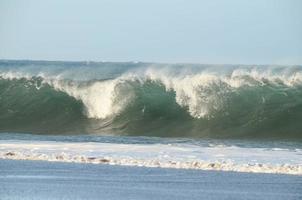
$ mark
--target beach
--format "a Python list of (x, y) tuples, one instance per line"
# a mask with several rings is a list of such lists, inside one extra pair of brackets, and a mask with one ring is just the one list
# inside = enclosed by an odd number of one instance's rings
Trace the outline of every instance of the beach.
[(285, 1), (267, 0), (242, 1), (236, 0), (206, 0), (196, 1), (154, 0), (150, 1), (130, 0), (120, 1), (114, 0), (68, 1), (60, 0), (30, 1), (0, 0), (0, 200), (204, 200), (302, 200), (302, 0), (289, 0)]
[(180, 199), (267, 199), (272, 200), (285, 199), (289, 200), (302, 198), (302, 176), (253, 173), (226, 172), (216, 171), (190, 170), (119, 166), (104, 165), (67, 163), (57, 162), (32, 161), (8, 160), (0, 159), (0, 192), (2, 200), (13, 199), (104, 199), (112, 200), (119, 199), (171, 199), (175, 200)]

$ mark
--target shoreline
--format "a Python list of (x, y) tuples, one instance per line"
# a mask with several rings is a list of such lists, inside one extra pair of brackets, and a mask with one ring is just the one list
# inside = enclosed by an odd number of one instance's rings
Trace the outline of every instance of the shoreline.
[(125, 199), (169, 199), (173, 200), (182, 199), (257, 199), (278, 200), (284, 199), (293, 200), (302, 198), (301, 190), (302, 188), (302, 178), (298, 176), (275, 174), (263, 174), (232, 172), (193, 170), (155, 168), (119, 166), (67, 163), (38, 161), (0, 160), (0, 195), (1, 199), (66, 199), (106, 199), (110, 200)]
[[(296, 171), (288, 171), (287, 166), (285, 165), (274, 167), (269, 166), (265, 166), (268, 170), (262, 170), (263, 164), (253, 165), (240, 166), (236, 166), (232, 169), (228, 169), (230, 164), (226, 163), (214, 163), (190, 162), (184, 163), (170, 162), (171, 165), (166, 165), (156, 162), (152, 163), (148, 163), (140, 162), (136, 160), (127, 160), (126, 163), (122, 161), (118, 160), (114, 160), (110, 158), (101, 158), (97, 159), (88, 157), (88, 158), (81, 156), (75, 158), (72, 161), (60, 160), (60, 154), (58, 158), (54, 158), (57, 160), (38, 159), (34, 158), (35, 159), (27, 159), (29, 158), (19, 159), (20, 158), (15, 159), (10, 156), (3, 158), (3, 155), (0, 160), (27, 161), (33, 161), (61, 163), (87, 164), (100, 165), (116, 166), (135, 167), (154, 168), (167, 169), (193, 170), (207, 171), (228, 172), (244, 173), (265, 174), (274, 174), (287, 175), (302, 176), (299, 166), (297, 170), (296, 167), (291, 167)], [(246, 167), (246, 170), (241, 168)]]

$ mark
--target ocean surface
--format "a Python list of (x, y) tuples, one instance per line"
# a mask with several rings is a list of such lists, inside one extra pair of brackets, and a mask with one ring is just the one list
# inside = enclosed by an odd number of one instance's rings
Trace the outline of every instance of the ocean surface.
[(117, 63), (111, 62), (77, 62), (0, 60), (0, 159), (37, 160), (119, 165), (214, 170), (294, 174), (302, 176), (302, 66), (219, 65), (146, 63), (134, 62)]

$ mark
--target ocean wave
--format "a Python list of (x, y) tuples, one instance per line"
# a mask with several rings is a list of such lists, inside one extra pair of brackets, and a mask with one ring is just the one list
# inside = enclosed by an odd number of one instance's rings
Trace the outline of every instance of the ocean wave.
[(302, 138), (300, 120), (302, 116), (302, 68), (298, 66), (294, 67), (248, 66), (216, 66), (194, 65), (137, 64), (129, 63), (125, 64), (99, 63), (100, 66), (86, 66), (68, 67), (62, 64), (54, 66), (45, 65), (21, 66), (0, 67), (0, 116), (2, 120), (0, 124), (0, 130), (9, 131), (59, 133), (108, 133), (141, 135), (180, 136), (235, 136), (248, 135), (252, 137), (267, 136)]

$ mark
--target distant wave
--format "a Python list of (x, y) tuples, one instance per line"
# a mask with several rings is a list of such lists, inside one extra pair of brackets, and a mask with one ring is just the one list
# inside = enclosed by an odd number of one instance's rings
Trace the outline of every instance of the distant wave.
[(187, 65), (177, 64), (173, 65), (140, 63), (88, 63), (26, 62), (0, 61), (0, 131), (65, 134), (70, 133), (90, 133), (136, 135), (157, 136), (216, 137), (240, 137), (295, 138), (302, 139), (302, 68), (298, 66), (235, 66)]

